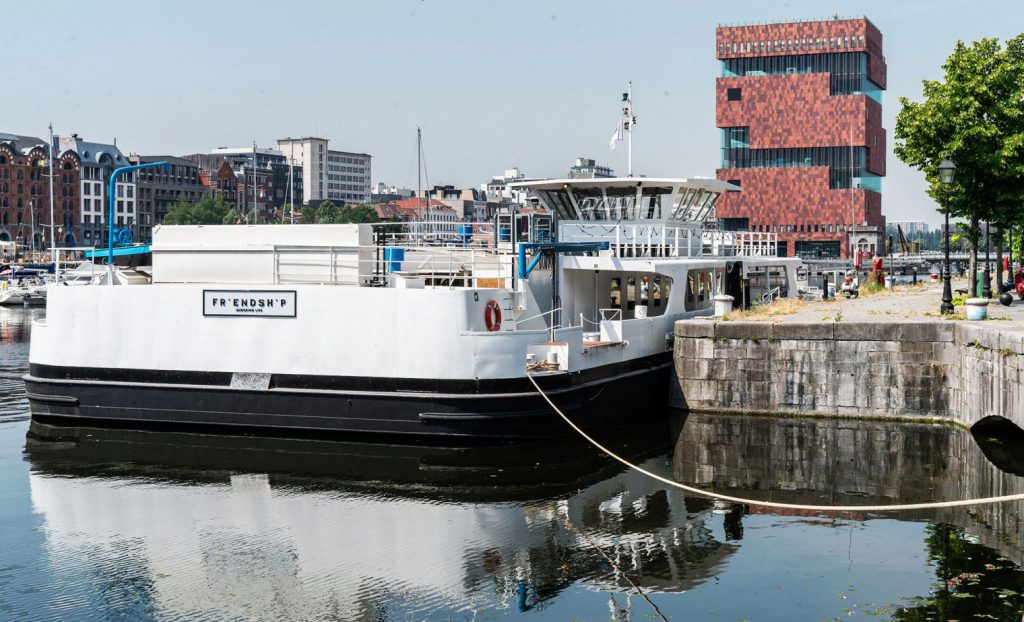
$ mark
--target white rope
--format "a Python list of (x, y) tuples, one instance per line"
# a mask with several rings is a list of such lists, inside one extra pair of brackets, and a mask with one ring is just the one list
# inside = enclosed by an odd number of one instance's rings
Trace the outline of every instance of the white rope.
[(528, 378), (542, 397), (564, 421), (592, 445), (620, 463), (649, 477), (670, 486), (698, 495), (735, 503), (774, 508), (813, 511), (860, 512), (904, 511), (981, 505), (1011, 501), (1024, 500), (1024, 493), (954, 501), (877, 505), (832, 506), (783, 503), (729, 496), (683, 484), (644, 469), (619, 456), (588, 435), (562, 412), (538, 385), (532, 374), (527, 373)]

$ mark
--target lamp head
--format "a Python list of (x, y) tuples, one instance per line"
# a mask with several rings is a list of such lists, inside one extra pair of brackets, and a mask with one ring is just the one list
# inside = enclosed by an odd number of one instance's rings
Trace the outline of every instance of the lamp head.
[(941, 183), (948, 184), (952, 182), (956, 170), (956, 166), (952, 161), (947, 158), (941, 162), (938, 168)]

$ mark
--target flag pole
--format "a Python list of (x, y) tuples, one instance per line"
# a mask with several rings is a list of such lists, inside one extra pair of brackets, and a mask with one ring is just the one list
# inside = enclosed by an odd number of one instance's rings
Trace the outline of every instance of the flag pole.
[(632, 158), (632, 137), (633, 133), (632, 112), (632, 82), (629, 80), (628, 89), (628, 97), (627, 102), (628, 114), (627, 112), (628, 120), (628, 177), (633, 177)]

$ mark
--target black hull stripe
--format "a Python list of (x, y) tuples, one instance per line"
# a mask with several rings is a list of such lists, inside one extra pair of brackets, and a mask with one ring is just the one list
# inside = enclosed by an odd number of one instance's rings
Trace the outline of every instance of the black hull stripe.
[[(285, 392), (342, 392), (362, 395), (407, 393), (411, 395), (441, 394), (455, 398), (460, 396), (507, 395), (511, 393), (535, 395), (533, 387), (525, 377), (496, 379), (433, 379), (344, 376), (324, 376), (285, 374), (272, 374), (269, 390)], [(165, 388), (202, 388), (206, 390), (239, 390), (230, 386), (232, 373), (218, 372), (51, 366), (42, 364), (31, 364), (27, 378), (37, 382), (61, 381), (70, 384), (86, 383), (95, 384), (159, 386)], [(615, 377), (627, 376), (671, 365), (671, 351), (570, 373), (551, 373), (537, 377), (544, 391), (575, 388)]]
[[(399, 400), (403, 398), (420, 399), (427, 397), (450, 400), (467, 400), (538, 397), (536, 391), (489, 393), (448, 393), (393, 390), (389, 391), (327, 390), (278, 388), (262, 389), (248, 389), (225, 386), (131, 382), (122, 382), (103, 380), (41, 378), (28, 373), (22, 377), (26, 382), (59, 386), (94, 386), (154, 388), (171, 390), (206, 391), (241, 393), (249, 392), (278, 394), (383, 397)], [(611, 375), (585, 382), (553, 389), (548, 392), (556, 395), (603, 384), (611, 380), (623, 380), (668, 367), (672, 364), (666, 363), (611, 376)], [(30, 401), (77, 402), (77, 398), (29, 393)]]

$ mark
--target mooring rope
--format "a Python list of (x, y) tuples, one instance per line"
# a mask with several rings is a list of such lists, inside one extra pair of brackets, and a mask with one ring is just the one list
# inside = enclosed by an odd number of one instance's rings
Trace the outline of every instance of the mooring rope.
[(632, 579), (628, 575), (606, 552), (585, 534), (577, 528), (567, 519), (563, 519), (561, 524), (569, 530), (573, 532), (588, 545), (595, 549), (636, 591), (650, 605), (657, 615), (665, 622), (669, 622), (668, 618), (666, 617), (643, 589)]
[(537, 391), (551, 407), (564, 421), (593, 446), (627, 467), (672, 487), (701, 496), (742, 504), (782, 509), (814, 511), (847, 512), (876, 512), (917, 510), (982, 505), (1011, 501), (1024, 500), (1024, 493), (953, 501), (878, 505), (858, 505), (850, 506), (794, 504), (735, 497), (686, 485), (664, 477), (631, 463), (602, 445), (586, 433), (565, 415), (541, 388), (532, 375), (528, 371), (527, 376)]

